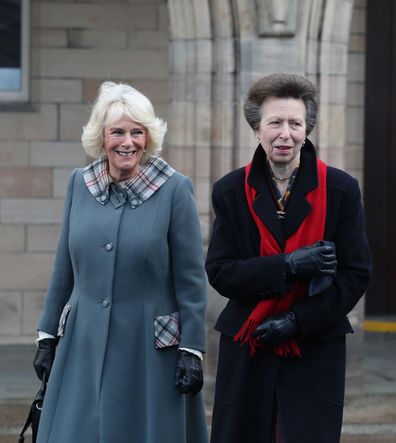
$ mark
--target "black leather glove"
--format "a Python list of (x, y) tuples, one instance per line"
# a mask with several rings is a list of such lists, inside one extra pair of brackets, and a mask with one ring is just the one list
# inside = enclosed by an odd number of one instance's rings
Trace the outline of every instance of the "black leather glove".
[(196, 355), (184, 350), (180, 350), (178, 353), (178, 359), (176, 367), (175, 382), (175, 386), (181, 393), (186, 394), (190, 393), (194, 395), (198, 393), (202, 389), (203, 383), (203, 373), (200, 359)]
[(38, 348), (35, 357), (33, 361), (33, 365), (35, 369), (37, 375), (40, 380), (44, 380), (43, 379), (44, 372), (46, 375), (46, 379), (48, 380), (52, 367), (55, 356), (56, 347), (58, 343), (58, 338), (46, 338), (38, 341)]
[(298, 331), (298, 327), (294, 312), (289, 311), (284, 313), (272, 316), (260, 323), (251, 336), (261, 339), (260, 340), (265, 344), (272, 347), (278, 346), (296, 335)]
[(334, 242), (320, 241), (312, 245), (302, 247), (290, 253), (285, 255), (285, 272), (290, 275), (305, 277), (311, 277), (325, 274), (332, 275), (336, 273), (337, 261)]

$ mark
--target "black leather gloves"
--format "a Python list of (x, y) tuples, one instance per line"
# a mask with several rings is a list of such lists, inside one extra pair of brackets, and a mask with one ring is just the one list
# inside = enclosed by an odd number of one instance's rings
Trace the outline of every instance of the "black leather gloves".
[(285, 255), (285, 270), (286, 274), (304, 277), (312, 277), (324, 274), (332, 275), (336, 273), (337, 261), (334, 243), (326, 241), (320, 241), (312, 245), (302, 247), (290, 253)]
[(56, 347), (58, 343), (58, 338), (46, 338), (38, 341), (38, 348), (35, 357), (33, 361), (33, 365), (35, 369), (37, 375), (40, 380), (44, 380), (43, 379), (44, 372), (46, 375), (46, 379), (48, 380), (52, 367), (55, 356)]
[(285, 342), (296, 335), (298, 331), (298, 327), (294, 312), (290, 311), (284, 313), (272, 316), (260, 323), (251, 336), (261, 339), (260, 340), (265, 344), (271, 347), (275, 347)]
[(190, 393), (194, 395), (200, 391), (203, 385), (203, 373), (201, 363), (199, 357), (185, 350), (180, 350), (178, 353), (178, 359), (176, 367), (175, 382), (175, 386), (181, 393), (186, 394)]

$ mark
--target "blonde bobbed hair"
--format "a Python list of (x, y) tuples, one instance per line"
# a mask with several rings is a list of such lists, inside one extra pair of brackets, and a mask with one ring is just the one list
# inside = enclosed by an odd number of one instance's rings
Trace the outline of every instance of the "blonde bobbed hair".
[(89, 156), (96, 159), (104, 155), (103, 142), (103, 133), (105, 127), (125, 117), (129, 118), (144, 126), (147, 131), (147, 142), (142, 160), (143, 163), (147, 161), (150, 156), (158, 154), (161, 150), (163, 141), (167, 128), (166, 122), (156, 116), (152, 104), (148, 98), (136, 89), (124, 83), (116, 83), (108, 81), (102, 83), (99, 89), (98, 95), (93, 105), (90, 117), (87, 123), (83, 128), (82, 139), (82, 144), (85, 151)]

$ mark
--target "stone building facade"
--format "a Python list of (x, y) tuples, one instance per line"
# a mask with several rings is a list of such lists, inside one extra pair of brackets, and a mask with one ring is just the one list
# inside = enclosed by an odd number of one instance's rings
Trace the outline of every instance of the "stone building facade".
[(88, 160), (83, 151), (80, 140), (82, 129), (88, 118), (90, 105), (101, 82), (105, 80), (127, 81), (152, 98), (158, 114), (167, 120), (169, 104), (169, 23), (167, 2), (158, 0), (143, 1), (42, 1), (30, 0), (30, 55), (30, 97), (27, 103), (0, 103), (0, 335), (3, 340), (21, 341), (25, 336), (29, 341), (33, 335), (51, 270), (63, 211), (63, 200), (69, 175), (72, 169), (86, 164)]
[[(248, 162), (255, 147), (255, 140), (242, 115), (243, 98), (254, 80), (264, 74), (278, 71), (299, 73), (306, 76), (318, 85), (320, 93), (320, 118), (312, 137), (319, 149), (319, 156), (330, 164), (346, 170), (363, 182), (363, 136), (365, 65), (365, 0), (149, 0), (29, 0), (29, 100), (18, 103), (0, 102), (0, 338), (2, 342), (19, 342), (32, 340), (52, 266), (61, 221), (66, 184), (71, 170), (88, 162), (80, 143), (82, 127), (87, 120), (90, 106), (100, 83), (105, 80), (128, 81), (152, 99), (158, 115), (169, 122), (163, 155), (175, 168), (193, 178), (205, 247), (208, 241), (213, 216), (210, 202), (211, 184), (227, 172)], [(210, 290), (208, 317), (209, 358), (206, 372), (214, 374), (217, 339), (211, 327), (225, 301)], [(358, 331), (363, 318), (363, 303), (350, 316)], [(362, 336), (356, 333), (353, 339), (357, 344)], [(360, 346), (352, 346), (356, 353)]]

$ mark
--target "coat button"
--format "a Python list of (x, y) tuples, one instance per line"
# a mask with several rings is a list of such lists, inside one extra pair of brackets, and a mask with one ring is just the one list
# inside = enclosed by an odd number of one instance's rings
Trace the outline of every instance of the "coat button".
[(102, 306), (104, 307), (108, 307), (110, 303), (109, 299), (107, 298), (106, 298), (102, 300)]
[(113, 248), (113, 244), (111, 242), (107, 242), (109, 243), (106, 243), (105, 247), (104, 247), (106, 251), (111, 251)]

